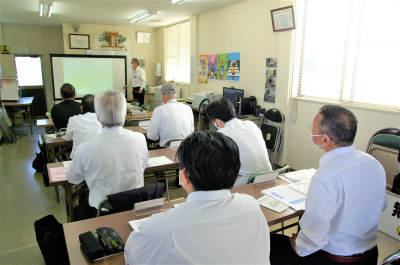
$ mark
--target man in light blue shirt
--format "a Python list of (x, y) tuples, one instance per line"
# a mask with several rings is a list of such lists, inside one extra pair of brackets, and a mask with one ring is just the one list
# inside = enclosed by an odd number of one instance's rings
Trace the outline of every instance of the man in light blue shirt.
[(319, 148), (326, 152), (320, 160), (320, 166), (311, 180), (307, 196), (305, 212), (300, 221), (301, 231), (290, 238), (282, 235), (271, 235), (271, 264), (369, 264), (377, 264), (378, 252), (376, 245), (379, 241), (379, 236), (377, 228), (381, 212), (385, 209), (387, 204), (385, 186), (386, 188), (386, 179), (385, 172), (381, 164), (371, 156), (363, 152), (356, 150), (353, 144), (357, 129), (357, 119), (351, 111), (338, 105), (325, 105), (320, 110), (310, 125), (312, 142)]

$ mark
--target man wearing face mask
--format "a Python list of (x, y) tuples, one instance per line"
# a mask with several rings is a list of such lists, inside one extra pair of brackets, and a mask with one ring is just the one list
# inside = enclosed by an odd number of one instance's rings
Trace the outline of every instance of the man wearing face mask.
[(146, 83), (146, 78), (144, 70), (140, 67), (139, 66), (139, 61), (137, 58), (133, 58), (131, 62), (132, 74), (131, 80), (130, 81), (128, 85), (123, 87), (123, 89), (127, 89), (129, 87), (127, 86), (132, 86), (133, 92), (132, 90), (133, 96), (133, 98), (138, 100), (139, 104), (139, 106), (143, 104), (144, 104), (144, 100)]
[(255, 175), (261, 175), (273, 171), (269, 159), (268, 154), (261, 130), (251, 121), (242, 121), (236, 118), (236, 116), (233, 104), (226, 98), (221, 98), (221, 99), (213, 102), (206, 108), (206, 114), (218, 130), (220, 132), (234, 140), (239, 147), (241, 166), (238, 177), (233, 187), (235, 187), (247, 184), (249, 178)]
[(357, 128), (357, 119), (351, 111), (343, 107), (335, 105), (325, 105), (320, 110), (310, 126), (312, 140), (315, 145), (326, 152), (320, 160), (320, 166), (311, 180), (306, 200), (305, 212), (300, 221), (301, 231), (290, 238), (282, 235), (271, 235), (271, 264), (358, 264), (377, 264), (378, 252), (376, 245), (380, 241), (377, 228), (381, 213), (385, 209), (387, 204), (385, 188), (386, 184), (385, 172), (381, 164), (371, 156), (363, 152), (355, 150), (354, 144)]

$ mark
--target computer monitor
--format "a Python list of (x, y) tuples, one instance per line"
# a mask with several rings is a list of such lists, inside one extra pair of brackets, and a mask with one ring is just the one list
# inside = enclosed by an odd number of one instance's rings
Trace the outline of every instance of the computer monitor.
[(244, 96), (244, 90), (240, 89), (236, 89), (232, 87), (231, 88), (225, 87), (223, 87), (223, 97), (229, 99), (235, 108), (235, 113), (238, 113), (237, 98), (243, 98)]

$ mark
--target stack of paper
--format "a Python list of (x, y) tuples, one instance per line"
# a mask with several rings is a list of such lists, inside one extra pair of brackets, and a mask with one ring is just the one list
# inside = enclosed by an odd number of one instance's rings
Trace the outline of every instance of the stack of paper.
[(159, 156), (161, 157), (157, 157), (149, 158), (147, 165), (148, 167), (153, 166), (157, 166), (169, 164), (175, 163), (169, 159), (165, 156)]
[(145, 218), (137, 220), (129, 221), (128, 223), (131, 227), (133, 230), (134, 231), (138, 232), (140, 229), (143, 222), (149, 218), (148, 216), (147, 218)]
[(308, 169), (302, 170), (286, 173), (279, 175), (280, 178), (290, 183), (294, 183), (308, 180), (308, 182), (312, 178), (316, 171), (316, 170), (312, 168), (313, 169)]
[(61, 162), (63, 163), (64, 168), (68, 168), (72, 163), (74, 161), (70, 160), (72, 161), (65, 161)]
[(263, 190), (262, 194), (270, 196), (283, 203), (297, 210), (304, 210), (305, 208), (306, 195), (288, 186), (284, 185), (280, 185), (275, 187)]
[(258, 199), (257, 198), (258, 203), (262, 206), (277, 212), (280, 213), (289, 208), (289, 206), (277, 200), (270, 196), (264, 196)]

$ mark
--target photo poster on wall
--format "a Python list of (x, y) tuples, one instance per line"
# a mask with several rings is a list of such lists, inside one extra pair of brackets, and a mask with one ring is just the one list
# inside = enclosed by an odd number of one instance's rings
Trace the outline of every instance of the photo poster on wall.
[(265, 83), (264, 94), (264, 101), (267, 102), (275, 103), (276, 87), (277, 66), (277, 58), (267, 58), (266, 61)]
[(138, 59), (139, 61), (139, 65), (143, 70), (145, 67), (145, 59)]
[(211, 54), (213, 55), (208, 55), (208, 80), (216, 80), (217, 78), (217, 54)]
[(199, 61), (198, 59), (199, 65), (198, 82), (198, 83), (207, 84), (208, 82), (207, 76), (208, 72), (208, 55), (199, 55)]
[(217, 57), (217, 80), (227, 80), (228, 70), (228, 54), (226, 53), (222, 53), (224, 54), (218, 54)]
[(228, 69), (227, 80), (230, 81), (239, 81), (240, 79), (240, 52), (236, 52), (238, 53), (228, 53)]

